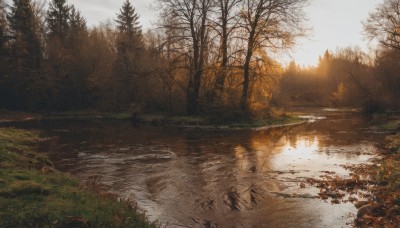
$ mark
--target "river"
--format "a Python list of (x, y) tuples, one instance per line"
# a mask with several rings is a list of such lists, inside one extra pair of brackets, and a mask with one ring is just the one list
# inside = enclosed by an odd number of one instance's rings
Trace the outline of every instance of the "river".
[(327, 110), (318, 113), (325, 118), (299, 125), (260, 130), (223, 130), (147, 127), (138, 127), (127, 121), (47, 121), (16, 124), (20, 127), (40, 130), (43, 137), (48, 139), (40, 144), (40, 150), (49, 154), (57, 169), (72, 173), (83, 181), (95, 175), (104, 183), (112, 187), (110, 191), (124, 198), (134, 199), (140, 209), (144, 211), (151, 221), (157, 220), (162, 226), (171, 227), (351, 227), (357, 211), (352, 203), (335, 204), (317, 198), (319, 189), (306, 183), (306, 178), (318, 178), (326, 173), (334, 173), (340, 176), (346, 176), (350, 173), (342, 166), (368, 162), (377, 155), (378, 145), (383, 136), (368, 128), (368, 120), (356, 113)]

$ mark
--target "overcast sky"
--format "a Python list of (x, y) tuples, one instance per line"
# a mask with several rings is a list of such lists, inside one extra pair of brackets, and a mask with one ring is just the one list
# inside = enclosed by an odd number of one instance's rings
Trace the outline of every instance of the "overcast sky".
[[(334, 50), (338, 47), (345, 47), (357, 45), (367, 51), (368, 46), (368, 42), (362, 38), (362, 22), (367, 17), (369, 12), (378, 4), (384, 0), (311, 0), (311, 5), (305, 10), (309, 19), (308, 25), (314, 29), (308, 39), (299, 40), (298, 45), (290, 55), (282, 55), (283, 62), (287, 62), (291, 57), (298, 63), (304, 65), (313, 65), (317, 63), (318, 57), (327, 49)], [(69, 0), (68, 2), (74, 4), (83, 14), (87, 19), (89, 25), (95, 25), (107, 19), (114, 18), (122, 4), (126, 0)], [(132, 2), (141, 18), (141, 22), (144, 28), (149, 28), (156, 19), (157, 14), (151, 9), (150, 5), (154, 0), (133, 0)]]

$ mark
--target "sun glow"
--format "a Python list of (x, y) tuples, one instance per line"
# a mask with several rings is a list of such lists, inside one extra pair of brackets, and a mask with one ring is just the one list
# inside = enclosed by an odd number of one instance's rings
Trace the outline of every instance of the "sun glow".
[(314, 157), (316, 153), (313, 153), (319, 149), (319, 140), (316, 136), (312, 139), (308, 138), (302, 138), (298, 139), (295, 145), (292, 145), (290, 141), (286, 142), (282, 149), (282, 155), (287, 156), (298, 159), (310, 159)]
[(277, 147), (274, 154), (275, 154), (271, 160), (271, 164), (274, 169), (292, 170), (293, 169), (307, 170), (312, 169), (319, 169), (322, 163), (318, 162), (321, 158), (321, 155), (317, 152), (321, 149), (320, 146), (320, 142), (319, 137), (316, 136), (312, 137), (299, 137), (295, 140), (291, 140), (285, 136), (281, 140), (282, 146)]

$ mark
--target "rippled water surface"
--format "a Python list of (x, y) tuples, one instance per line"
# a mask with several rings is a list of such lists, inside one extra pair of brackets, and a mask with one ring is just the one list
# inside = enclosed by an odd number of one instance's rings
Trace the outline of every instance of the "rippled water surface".
[(356, 114), (325, 111), (326, 118), (314, 118), (317, 120), (302, 125), (269, 129), (260, 131), (246, 130), (214, 130), (136, 127), (129, 122), (107, 121), (84, 122), (76, 121), (60, 121), (34, 124), (30, 127), (39, 128), (50, 140), (43, 143), (40, 149), (49, 153), (57, 168), (72, 173), (83, 180), (98, 174), (101, 180), (112, 187), (112, 191), (124, 197), (134, 198), (152, 221), (157, 220), (168, 227), (342, 227), (351, 226), (356, 210), (352, 204), (335, 204), (315, 198), (319, 190), (307, 184), (306, 188), (299, 187), (308, 178), (317, 178), (327, 171), (345, 176), (349, 174), (341, 165), (363, 163), (376, 156), (377, 146), (381, 136), (368, 129), (366, 120)]

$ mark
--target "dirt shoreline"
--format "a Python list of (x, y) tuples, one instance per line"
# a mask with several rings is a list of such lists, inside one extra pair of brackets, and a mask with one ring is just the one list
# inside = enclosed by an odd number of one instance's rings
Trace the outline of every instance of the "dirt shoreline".
[(380, 152), (379, 157), (373, 160), (371, 164), (356, 165), (345, 168), (351, 171), (350, 177), (346, 178), (340, 177), (335, 174), (328, 174), (323, 176), (319, 179), (308, 179), (307, 184), (314, 186), (320, 189), (318, 196), (321, 200), (329, 201), (333, 204), (337, 204), (349, 202), (353, 203), (358, 210), (357, 216), (353, 225), (356, 227), (400, 227), (400, 133), (399, 129), (400, 123), (397, 119), (373, 127), (376, 129), (387, 134), (386, 140), (383, 144), (385, 149)]

